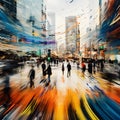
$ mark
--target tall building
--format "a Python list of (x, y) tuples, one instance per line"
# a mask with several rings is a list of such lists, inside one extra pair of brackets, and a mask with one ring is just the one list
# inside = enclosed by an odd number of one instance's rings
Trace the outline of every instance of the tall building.
[(25, 31), (31, 35), (35, 36), (39, 36), (45, 38), (46, 38), (46, 5), (45, 0), (29, 0), (29, 2), (26, 0), (20, 0), (18, 1), (17, 2), (17, 17), (25, 27)]
[(77, 37), (76, 42), (76, 53), (79, 54), (80, 50), (80, 28), (78, 23), (77, 28), (77, 35), (76, 39)]
[(80, 45), (76, 45), (79, 43), (76, 41), (80, 41), (76, 38), (80, 35), (77, 34), (77, 31), (79, 34), (78, 29), (78, 25), (76, 16), (68, 16), (70, 17), (66, 17), (66, 48), (67, 52), (75, 53), (76, 52), (78, 48), (76, 48)]
[[(120, 59), (116, 57), (119, 56), (120, 56), (120, 21), (119, 16), (120, 6), (120, 2), (119, 0), (109, 1), (111, 0), (106, 0), (106, 2), (102, 3), (102, 6), (106, 6), (104, 7), (106, 8), (101, 11), (103, 16), (101, 19), (101, 26), (99, 36), (100, 36), (99, 39), (100, 37), (100, 42), (105, 43), (99, 47), (101, 52), (102, 51), (105, 52), (105, 58), (115, 60), (115, 59), (119, 61), (120, 61)], [(104, 20), (103, 18), (104, 16)]]
[(51, 13), (53, 12), (49, 13), (51, 12), (47, 13), (49, 24), (48, 28), (48, 32), (49, 38), (55, 40), (55, 13)]
[(13, 41), (13, 37), (14, 37), (14, 41), (16, 41), (15, 36), (13, 35), (15, 35), (17, 30), (14, 30), (14, 29), (17, 25), (19, 22), (16, 17), (17, 12), (16, 9), (16, 1), (14, 0), (0, 0), (0, 39), (5, 39), (3, 40), (8, 42)]
[[(48, 40), (56, 41), (54, 40), (56, 39), (55, 32), (55, 26), (56, 22), (55, 17), (55, 13), (51, 12), (47, 13), (47, 20), (48, 20), (47, 24), (48, 22), (47, 26), (48, 36)], [(55, 50), (56, 48), (56, 44), (52, 45), (51, 44), (51, 48)], [(55, 43), (56, 43), (56, 42), (55, 41)]]

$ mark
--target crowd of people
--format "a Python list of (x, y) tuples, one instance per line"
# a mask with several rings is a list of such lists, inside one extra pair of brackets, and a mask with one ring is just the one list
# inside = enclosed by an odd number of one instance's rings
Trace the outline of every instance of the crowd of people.
[[(47, 86), (51, 81), (52, 70), (51, 63), (49, 62), (45, 62), (45, 60), (41, 63), (42, 75), (42, 81), (41, 79), (40, 83), (46, 81)], [(35, 73), (34, 66), (32, 65), (30, 70), (28, 74), (29, 80), (30, 88), (34, 88), (34, 83)], [(69, 61), (67, 61), (67, 77), (70, 77), (71, 75), (71, 65)], [(62, 74), (64, 75), (65, 68), (64, 61), (62, 63), (61, 69), (62, 67)], [(58, 62), (56, 62), (56, 63), (58, 67)], [(54, 65), (55, 67), (55, 62)]]
[[(102, 72), (104, 71), (105, 61), (103, 60), (99, 60), (99, 61), (91, 59), (92, 60), (87, 61), (87, 62), (83, 60), (81, 62), (77, 61), (72, 61), (69, 60), (60, 62), (58, 61), (59, 62), (54, 62), (54, 65), (47, 61), (43, 60), (40, 65), (41, 65), (42, 75), (42, 80), (41, 78), (40, 83), (43, 82), (45, 82), (47, 86), (50, 84), (51, 80), (52, 71), (52, 67), (50, 66), (55, 66), (58, 67), (58, 64), (60, 68), (61, 66), (61, 72), (64, 77), (65, 69), (67, 72), (66, 76), (69, 77), (71, 76), (72, 72), (72, 70), (71, 72), (73, 66), (72, 65), (76, 65), (76, 69), (82, 72), (83, 76), (84, 76), (87, 71), (88, 78), (89, 77), (93, 77), (93, 74), (96, 74), (97, 71)], [(7, 104), (10, 100), (10, 79), (7, 71), (5, 71), (4, 74), (5, 74), (4, 83), (4, 91), (3, 89), (5, 96), (6, 94), (6, 102)], [(30, 88), (34, 88), (35, 87), (34, 82), (35, 77), (36, 73), (35, 68), (34, 70), (35, 65), (31, 65), (31, 68), (28, 73), (29, 82), (29, 86)], [(73, 64), (71, 63), (73, 62)]]
[[(82, 70), (83, 76), (86, 70), (88, 70), (89, 76), (92, 76), (93, 72), (95, 75), (96, 71), (97, 71), (101, 70), (99, 71), (103, 72), (104, 65), (104, 61), (102, 61), (98, 62), (94, 60), (90, 60), (89, 59), (88, 64), (86, 68), (86, 64), (83, 59), (81, 63), (78, 61), (73, 61), (74, 65), (76, 62), (77, 68), (77, 70)], [(42, 74), (42, 78), (41, 82), (42, 82), (46, 80), (47, 82), (48, 85), (51, 81), (52, 70), (51, 63), (49, 62), (47, 62), (47, 65), (44, 59), (41, 63)], [(28, 75), (30, 80), (30, 88), (34, 87), (34, 83), (33, 80), (35, 77), (35, 73), (34, 66), (32, 66), (31, 70), (30, 70)], [(67, 60), (67, 67), (66, 65), (67, 73), (67, 77), (70, 77), (71, 75), (71, 71), (72, 67), (71, 65), (71, 61)], [(65, 61), (62, 61), (61, 67), (62, 73), (62, 75), (64, 75), (65, 67)], [(58, 59), (57, 62), (54, 62), (54, 66), (56, 65), (57, 67), (59, 63)]]
[(93, 76), (91, 75), (94, 74), (98, 71), (103, 72), (104, 66), (104, 60), (99, 61), (92, 59), (88, 61), (87, 66), (86, 68), (86, 64), (83, 59), (81, 66), (83, 75), (84, 75), (85, 71), (88, 70), (89, 76)]
[[(83, 74), (84, 77), (84, 74), (87, 70), (88, 72), (89, 77), (91, 77), (94, 73), (95, 75), (96, 71), (100, 71), (103, 72), (104, 65), (104, 61), (103, 60), (99, 61), (93, 60), (89, 60), (87, 64), (83, 59), (82, 62), (77, 61), (73, 61), (74, 64), (78, 65), (77, 66), (77, 70), (81, 70)], [(51, 81), (52, 69), (51, 65), (53, 64), (49, 62), (45, 62), (45, 61), (44, 59), (41, 63), (42, 75), (42, 80), (40, 82), (46, 81), (48, 85)], [(64, 75), (65, 69), (67, 70), (67, 77), (70, 77), (71, 75), (72, 66), (71, 64), (72, 62), (69, 60), (67, 60), (67, 65), (65, 65), (66, 61), (62, 61), (61, 66), (62, 75)], [(33, 80), (35, 77), (35, 70), (33, 69), (34, 67), (33, 65), (30, 71), (29, 72), (29, 76), (28, 74), (30, 81), (30, 88), (34, 87), (34, 83), (33, 81), (35, 80)], [(52, 66), (58, 66), (59, 62), (59, 60), (55, 60), (58, 62), (54, 62), (54, 65)]]

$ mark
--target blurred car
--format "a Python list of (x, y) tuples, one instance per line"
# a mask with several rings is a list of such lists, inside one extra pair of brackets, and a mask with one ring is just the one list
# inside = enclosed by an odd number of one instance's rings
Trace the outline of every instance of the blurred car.
[(29, 59), (31, 60), (26, 61), (26, 64), (36, 64), (37, 62), (38, 61), (34, 58)]
[(6, 64), (2, 61), (0, 61), (0, 69), (2, 69), (5, 65)]
[(110, 81), (116, 80), (120, 80), (120, 66), (116, 64), (105, 64), (104, 71), (105, 72), (101, 73), (102, 77), (103, 78)]
[(17, 68), (20, 66), (17, 61), (13, 60), (0, 60), (0, 70), (5, 71), (9, 71), (7, 72), (11, 73), (15, 72), (15, 69), (17, 72)]

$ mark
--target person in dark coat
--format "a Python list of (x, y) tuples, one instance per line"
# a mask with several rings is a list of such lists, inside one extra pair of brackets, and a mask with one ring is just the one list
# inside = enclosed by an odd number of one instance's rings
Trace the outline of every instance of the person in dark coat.
[(4, 100), (6, 98), (5, 104), (3, 105), (7, 106), (7, 105), (10, 101), (11, 100), (10, 93), (11, 90), (10, 85), (10, 78), (7, 71), (4, 71), (5, 76), (4, 81), (4, 89), (3, 89), (5, 97)]
[(44, 78), (46, 75), (46, 66), (45, 61), (44, 61), (41, 66), (42, 68), (42, 72)]
[(77, 63), (77, 69), (79, 69), (79, 60)]
[(92, 74), (92, 62), (90, 60), (88, 64), (88, 68), (89, 76), (93, 75)]
[(65, 71), (64, 64), (64, 63), (62, 63), (62, 73), (64, 76), (64, 69)]
[(50, 77), (52, 74), (52, 72), (51, 65), (49, 64), (46, 70), (46, 71), (48, 75), (48, 82), (49, 84), (51, 80)]
[(103, 72), (104, 64), (103, 60), (102, 59), (100, 66), (101, 64), (101, 72)]
[(71, 67), (70, 62), (68, 62), (67, 67), (67, 77), (71, 76)]
[(56, 61), (57, 67), (59, 63), (59, 62), (58, 58)]
[(93, 71), (95, 75), (96, 72), (96, 60), (93, 60)]
[(29, 72), (28, 76), (30, 79), (30, 88), (34, 87), (34, 81), (33, 81), (35, 77), (35, 73), (34, 66), (32, 66), (31, 70)]

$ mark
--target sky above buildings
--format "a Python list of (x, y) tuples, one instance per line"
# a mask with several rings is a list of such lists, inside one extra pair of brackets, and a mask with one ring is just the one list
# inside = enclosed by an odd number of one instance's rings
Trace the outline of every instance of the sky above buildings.
[[(55, 12), (56, 16), (56, 32), (58, 33), (62, 33), (60, 32), (65, 33), (62, 31), (65, 31), (65, 17), (70, 16), (77, 16), (78, 18), (79, 23), (80, 21), (80, 26), (81, 36), (85, 36), (83, 35), (86, 34), (86, 29), (89, 27), (93, 28), (93, 30), (98, 23), (98, 1), (96, 0), (46, 0), (47, 4), (47, 11), (54, 12)], [(57, 37), (56, 37), (58, 41), (62, 41), (63, 40), (64, 42), (65, 37), (64, 39), (64, 34), (57, 34)]]
[[(80, 27), (81, 39), (86, 33), (86, 31), (88, 27), (95, 28), (96, 24), (98, 24), (98, 1), (96, 0), (45, 0), (47, 5), (47, 13), (50, 12), (55, 12), (56, 20), (55, 19), (56, 23), (55, 27), (56, 29), (56, 38), (58, 42), (58, 45), (60, 42), (60, 44), (65, 41), (65, 36), (64, 31), (65, 33), (65, 17), (72, 16), (77, 16), (78, 20), (79, 24), (80, 22)], [(31, 12), (31, 15), (34, 14), (39, 17), (39, 4), (40, 0), (35, 0), (35, 3), (31, 1), (34, 1), (32, 0), (28, 0), (30, 1), (26, 7), (26, 8), (31, 6), (37, 8), (28, 12)], [(26, 0), (22, 0), (19, 2), (27, 2)], [(25, 14), (24, 10), (23, 13), (24, 14)], [(29, 13), (27, 12), (26, 12), (27, 14)], [(26, 14), (25, 16), (27, 16)], [(21, 16), (20, 17), (21, 19)], [(24, 19), (24, 16), (23, 17)]]

